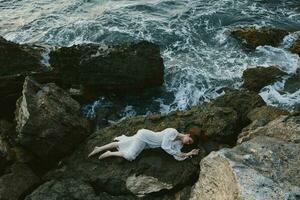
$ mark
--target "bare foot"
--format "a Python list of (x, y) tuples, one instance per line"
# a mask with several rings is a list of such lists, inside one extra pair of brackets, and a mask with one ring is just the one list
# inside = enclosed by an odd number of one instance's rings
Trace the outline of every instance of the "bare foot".
[(99, 152), (98, 149), (101, 147), (95, 147), (93, 151), (87, 156), (90, 157), (95, 154)]
[(99, 160), (103, 159), (107, 157), (111, 154), (111, 151), (106, 151), (106, 152), (102, 154), (99, 156)]

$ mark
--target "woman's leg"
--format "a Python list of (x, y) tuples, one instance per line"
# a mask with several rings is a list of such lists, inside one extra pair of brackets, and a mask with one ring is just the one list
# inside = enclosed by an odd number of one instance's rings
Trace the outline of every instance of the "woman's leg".
[(110, 149), (116, 148), (118, 147), (117, 142), (111, 142), (111, 143), (104, 145), (100, 147), (96, 146), (94, 149), (88, 156), (89, 157), (95, 154), (105, 150)]
[(99, 158), (100, 160), (105, 158), (113, 156), (120, 157), (124, 157), (122, 152), (118, 151), (112, 152), (110, 151), (106, 151), (106, 152), (100, 155)]

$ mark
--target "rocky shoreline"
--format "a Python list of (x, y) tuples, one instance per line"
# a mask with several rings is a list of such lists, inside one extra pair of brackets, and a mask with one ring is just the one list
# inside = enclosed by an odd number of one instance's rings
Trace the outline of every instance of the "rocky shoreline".
[[(159, 88), (163, 83), (163, 75), (164, 65), (157, 45), (146, 41), (108, 46), (89, 44), (76, 45), (71, 47), (52, 47), (11, 43), (0, 37), (0, 50), (5, 53), (0, 55), (0, 95), (1, 99), (0, 132), (0, 199), (20, 200), (67, 199), (103, 200), (108, 199), (176, 199), (180, 200), (215, 199), (300, 199), (300, 115), (297, 109), (293, 112), (267, 105), (258, 94), (262, 88), (276, 81), (287, 74), (276, 66), (248, 68), (243, 74), (244, 85), (241, 89), (224, 89), (224, 94), (211, 101), (184, 111), (175, 111), (168, 114), (158, 114), (131, 117), (114, 124), (105, 123), (101, 128), (96, 129), (93, 122), (86, 118), (81, 111), (82, 104), (102, 93), (120, 92), (127, 94), (137, 91), (144, 92), (152, 88)], [(120, 134), (133, 135), (139, 128), (148, 128), (156, 131), (172, 126), (181, 132), (190, 127), (197, 127), (201, 129), (201, 140), (195, 147), (202, 149), (199, 155), (182, 162), (177, 161), (160, 149), (143, 151), (136, 160), (130, 162), (120, 158), (110, 158), (101, 161), (96, 158), (86, 158), (93, 146), (107, 143)], [(251, 27), (232, 30), (232, 36), (244, 41), (245, 47), (254, 49), (259, 45), (277, 45), (288, 32), (271, 28), (256, 29)], [(295, 74), (288, 81), (287, 89), (293, 90), (299, 86), (299, 74)], [(108, 110), (98, 111), (99, 120), (106, 120)], [(292, 52), (299, 54), (299, 38), (291, 48)], [(269, 40), (272, 35), (279, 38)]]

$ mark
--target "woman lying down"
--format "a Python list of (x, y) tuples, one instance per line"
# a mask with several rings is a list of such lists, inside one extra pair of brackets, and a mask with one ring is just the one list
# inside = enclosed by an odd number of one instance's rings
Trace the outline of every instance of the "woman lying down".
[[(181, 152), (181, 148), (185, 145), (196, 144), (198, 140), (197, 134), (197, 130), (195, 128), (191, 128), (186, 132), (180, 133), (174, 128), (167, 128), (159, 132), (155, 132), (151, 130), (146, 129), (142, 129), (138, 130), (136, 134), (132, 136), (128, 136), (122, 135), (114, 138), (114, 142), (112, 142), (103, 146), (96, 146), (92, 152), (87, 156), (89, 157), (100, 152), (107, 150), (107, 151), (100, 155), (98, 159), (102, 159), (113, 156), (122, 157), (130, 161), (132, 161), (141, 153), (143, 149), (156, 148), (160, 147), (165, 151), (173, 156), (177, 160), (181, 161), (193, 155), (197, 155), (199, 153), (199, 149), (194, 149), (187, 153)], [(114, 149), (115, 147), (118, 151), (110, 151), (107, 149)]]

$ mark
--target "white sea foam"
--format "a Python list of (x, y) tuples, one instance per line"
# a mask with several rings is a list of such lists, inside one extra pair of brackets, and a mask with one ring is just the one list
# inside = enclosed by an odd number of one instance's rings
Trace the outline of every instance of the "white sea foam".
[[(290, 53), (288, 49), (299, 35), (299, 32), (293, 33), (285, 37), (281, 45), (277, 48), (268, 46), (258, 47), (255, 52), (246, 52), (241, 48), (241, 44), (230, 36), (230, 29), (239, 26), (271, 26), (280, 27), (284, 26), (291, 27), (300, 26), (300, 15), (293, 4), (294, 0), (288, 2), (282, 1), (275, 2), (271, 1), (229, 0), (179, 0), (175, 1), (165, 0), (143, 0), (139, 1), (125, 0), (93, 0), (89, 1), (75, 0), (60, 0), (56, 1), (44, 0), (39, 1), (27, 0), (19, 1), (15, 0), (9, 1), (0, 0), (1, 27), (0, 34), (10, 40), (23, 43), (28, 42), (40, 42), (55, 45), (63, 45), (68, 46), (85, 42), (102, 43), (115, 43), (125, 41), (148, 40), (160, 45), (165, 67), (165, 82), (162, 93), (153, 103), (160, 103), (159, 110), (149, 110), (145, 108), (145, 112), (168, 112), (178, 109), (185, 109), (209, 100), (219, 95), (218, 91), (223, 87), (230, 86), (236, 88), (240, 87), (242, 73), (246, 68), (261, 65), (279, 65), (281, 69), (289, 74), (293, 74), (299, 67), (299, 56)], [(281, 97), (272, 90), (276, 86), (270, 86), (268, 95), (273, 94), (272, 98), (266, 97), (268, 93), (261, 93), (269, 103), (279, 105), (292, 105), (292, 100), (287, 104), (287, 96)], [(100, 99), (85, 108), (88, 115), (94, 116), (94, 112), (97, 107), (105, 106), (105, 101)], [(124, 106), (124, 116), (135, 114), (141, 108)], [(45, 64), (47, 64), (47, 55), (45, 54)], [(127, 105), (132, 105), (129, 101)]]
[(265, 87), (261, 90), (260, 95), (264, 100), (267, 104), (271, 105), (278, 106), (278, 105), (292, 111), (295, 106), (300, 106), (300, 88), (293, 93), (290, 93), (284, 90), (284, 86), (287, 78), (288, 78), (288, 76), (279, 81), (278, 81), (271, 85)]

